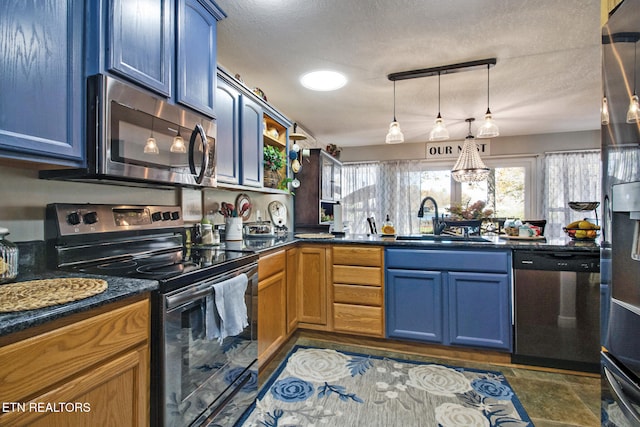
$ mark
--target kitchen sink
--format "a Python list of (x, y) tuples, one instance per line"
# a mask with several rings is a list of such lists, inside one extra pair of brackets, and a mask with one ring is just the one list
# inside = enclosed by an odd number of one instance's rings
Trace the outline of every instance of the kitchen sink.
[(478, 236), (471, 236), (467, 237), (461, 236), (439, 235), (423, 234), (421, 235), (400, 235), (396, 237), (396, 240), (401, 241), (414, 241), (437, 242), (491, 242), (491, 241), (482, 237)]

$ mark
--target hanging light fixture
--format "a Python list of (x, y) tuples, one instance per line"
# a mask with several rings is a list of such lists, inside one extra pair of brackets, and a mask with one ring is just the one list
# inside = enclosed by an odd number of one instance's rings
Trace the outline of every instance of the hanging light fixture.
[(452, 170), (452, 174), (455, 180), (459, 182), (477, 182), (486, 180), (490, 171), (483, 162), (480, 157), (474, 137), (471, 133), (471, 123), (476, 119), (472, 118), (464, 120), (469, 123), (469, 131), (463, 145), (461, 153)]
[(184, 143), (184, 141), (180, 133), (180, 129), (178, 127), (178, 132), (176, 136), (174, 138), (171, 146), (170, 147), (170, 152), (177, 153), (186, 153), (186, 147)]
[(395, 99), (396, 95), (395, 90), (395, 81), (394, 79), (393, 90), (393, 111), (394, 109), (393, 120), (389, 126), (389, 130), (387, 134), (385, 139), (385, 143), (390, 144), (395, 144), (404, 142), (404, 136), (400, 128), (400, 126), (396, 118), (395, 107)]
[(440, 112), (440, 87), (440, 77), (442, 73), (438, 72), (438, 114), (433, 127), (430, 133), (429, 138), (430, 141), (440, 141), (449, 139), (449, 132), (445, 125)]
[(484, 119), (484, 123), (479, 127), (477, 137), (480, 138), (491, 138), (499, 136), (499, 130), (497, 126), (492, 118), (492, 114), (489, 107), (489, 74), (490, 66), (491, 65), (487, 64), (487, 110)]
[(601, 111), (601, 124), (605, 126), (609, 124), (610, 120), (608, 105), (608, 103), (606, 95), (604, 95), (602, 100)]
[(637, 61), (636, 63), (637, 55), (637, 41), (634, 45), (634, 68), (633, 81), (634, 87), (633, 94), (630, 100), (629, 106), (627, 112), (626, 123), (636, 123), (640, 118), (640, 106), (639, 99), (636, 93), (636, 75)]
[(151, 131), (150, 135), (145, 144), (143, 151), (146, 154), (159, 154), (159, 151), (156, 140), (153, 135), (153, 118), (152, 116), (151, 125)]

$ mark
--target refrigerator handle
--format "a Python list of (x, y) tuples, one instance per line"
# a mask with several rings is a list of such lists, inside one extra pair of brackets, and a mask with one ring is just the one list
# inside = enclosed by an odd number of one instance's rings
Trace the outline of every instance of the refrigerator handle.
[(607, 228), (611, 221), (611, 214), (610, 199), (608, 195), (605, 195), (603, 200), (602, 225), (602, 240), (607, 242)]
[(615, 394), (615, 400), (620, 404), (620, 408), (625, 415), (633, 421), (633, 425), (640, 425), (640, 416), (631, 403), (628, 398), (625, 394), (623, 389), (614, 376), (606, 366), (602, 366), (604, 371), (607, 383)]

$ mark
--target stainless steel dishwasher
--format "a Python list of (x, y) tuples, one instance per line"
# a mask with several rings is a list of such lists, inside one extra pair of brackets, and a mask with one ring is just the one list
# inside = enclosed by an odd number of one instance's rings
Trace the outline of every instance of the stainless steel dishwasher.
[(599, 252), (561, 251), (523, 251), (515, 250), (513, 260), (514, 264), (515, 314), (515, 344), (511, 362), (566, 369), (594, 372), (599, 372), (600, 364), (600, 327), (599, 322), (600, 299)]

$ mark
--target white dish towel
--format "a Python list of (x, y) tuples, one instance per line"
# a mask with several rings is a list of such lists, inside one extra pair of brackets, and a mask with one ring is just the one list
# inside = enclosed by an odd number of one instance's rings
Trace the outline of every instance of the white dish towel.
[(219, 343), (222, 343), (225, 337), (239, 335), (247, 325), (248, 327), (247, 309), (244, 297), (248, 283), (248, 278), (246, 274), (240, 274), (240, 275), (213, 285), (213, 295), (207, 296), (206, 301), (206, 310), (207, 314), (206, 325), (207, 338), (212, 339), (217, 338)]

